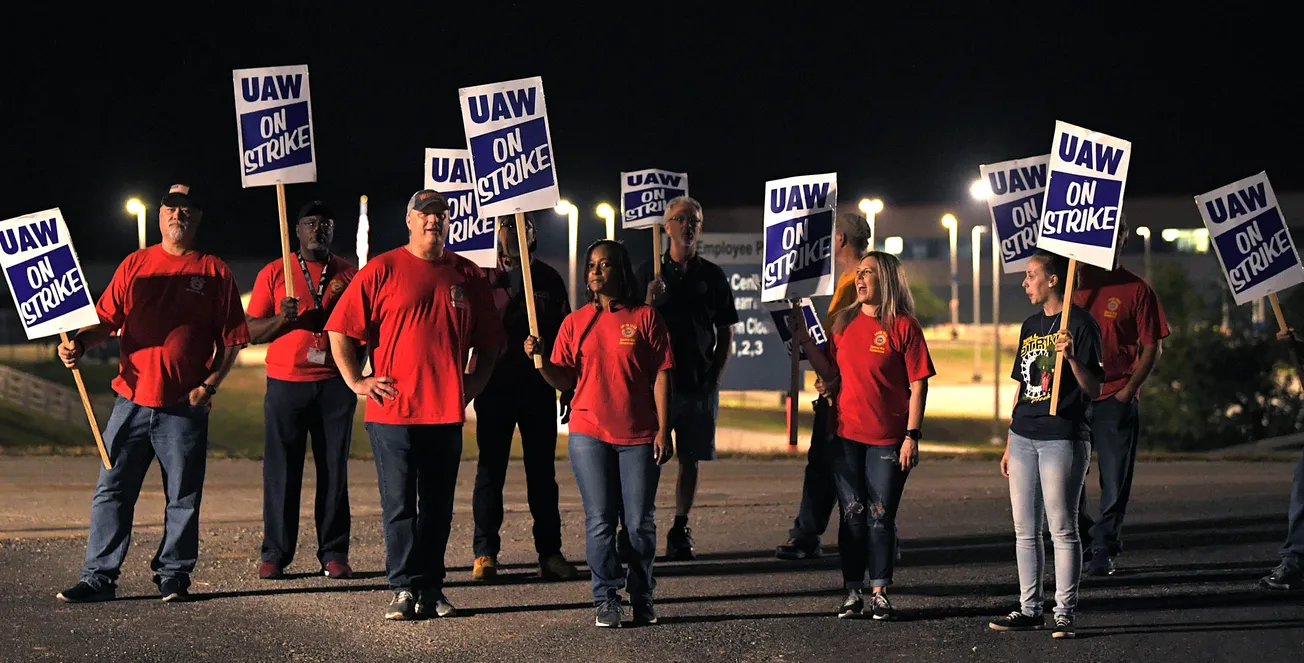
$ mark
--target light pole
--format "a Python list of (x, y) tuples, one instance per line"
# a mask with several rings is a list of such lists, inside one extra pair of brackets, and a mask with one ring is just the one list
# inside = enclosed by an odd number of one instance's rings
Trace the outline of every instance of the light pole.
[(360, 205), (359, 218), (356, 237), (356, 253), (358, 260), (358, 267), (360, 268), (366, 265), (369, 249), (369, 232), (368, 199), (367, 195), (360, 195)]
[(612, 206), (607, 203), (603, 202), (596, 209), (596, 214), (605, 221), (606, 227), (606, 240), (615, 241), (615, 212)]
[(861, 199), (858, 206), (860, 211), (865, 214), (870, 232), (870, 236), (868, 246), (868, 251), (874, 251), (876, 242), (876, 214), (882, 212), (884, 205), (880, 199)]
[(578, 209), (569, 202), (563, 199), (553, 208), (558, 215), (566, 215), (568, 219), (568, 244), (569, 270), (567, 280), (569, 301), (573, 311), (576, 307), (576, 273), (578, 233)]
[(1149, 228), (1145, 226), (1141, 226), (1136, 229), (1136, 234), (1144, 239), (1144, 268), (1145, 278), (1148, 283), (1152, 282), (1151, 261), (1151, 233)]
[(126, 207), (127, 212), (137, 215), (139, 248), (144, 250), (147, 244), (146, 231), (146, 207), (139, 199), (133, 198), (128, 201)]
[(981, 371), (981, 340), (978, 331), (981, 323), (980, 312), (980, 294), (981, 238), (987, 228), (978, 224), (972, 228), (971, 237), (972, 251), (973, 307), (974, 333), (973, 337), (974, 355), (973, 383), (980, 383), (982, 378)]
[(951, 314), (951, 334), (953, 340), (958, 338), (958, 306), (959, 302), (958, 285), (958, 222), (952, 214), (946, 214), (942, 219), (942, 225), (949, 230), (950, 252), (951, 284), (950, 310)]
[[(999, 238), (993, 225), (992, 234), (992, 285), (994, 361), (993, 427), (990, 442), (994, 445), (1004, 444), (1003, 428), (1001, 422), (1001, 410), (1002, 406), (1000, 394), (1001, 372), (1000, 307), (1000, 283), (1002, 275), (1002, 266)], [(980, 179), (974, 181), (970, 189), (971, 196), (976, 200), (985, 201), (991, 194), (990, 188), (985, 180)], [(977, 237), (980, 233), (979, 227), (975, 227), (974, 255), (975, 259), (974, 271), (976, 282), (978, 270), (978, 258)], [(975, 294), (979, 290), (975, 284)]]

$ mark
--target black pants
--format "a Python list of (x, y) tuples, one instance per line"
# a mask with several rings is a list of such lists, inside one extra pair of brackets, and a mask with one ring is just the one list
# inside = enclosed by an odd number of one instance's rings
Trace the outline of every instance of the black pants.
[(347, 476), (354, 413), (357, 406), (357, 398), (340, 377), (314, 382), (291, 382), (268, 378), (264, 404), (265, 426), (265, 453), (263, 465), (264, 504), (264, 537), (261, 548), (261, 560), (285, 567), (291, 563), (295, 555), (298, 537), (301, 495), (307, 440), (311, 436), (316, 475), (315, 519), (318, 546), (317, 555), (320, 562), (347, 561), (351, 526)]
[(386, 554), (386, 573), (391, 590), (442, 590), (446, 573), (445, 556), (452, 523), (455, 490), (462, 450), (462, 424), (428, 425), (406, 425), (367, 423), (377, 470)]
[(554, 391), (523, 390), (519, 392), (483, 394), (475, 400), (477, 442), (479, 453), (473, 496), (474, 538), (474, 556), (497, 556), (501, 549), (500, 531), (504, 518), (503, 493), (514, 431), (519, 427), (522, 440), (528, 503), (532, 517), (535, 548), (540, 560), (561, 552), (561, 522), (559, 512), (559, 491), (555, 476), (555, 460), (558, 430), (557, 417), (557, 399)]
[(1091, 418), (1091, 437), (1099, 468), (1098, 479), (1101, 492), (1100, 519), (1095, 521), (1088, 515), (1085, 482), (1079, 505), (1079, 527), (1084, 549), (1104, 548), (1112, 556), (1122, 553), (1122, 533), (1123, 521), (1130, 498), (1137, 453), (1139, 432), (1139, 406), (1135, 398), (1126, 404), (1111, 397), (1093, 403)]
[(833, 478), (833, 455), (837, 448), (837, 441), (831, 437), (827, 426), (830, 407), (826, 398), (819, 398), (814, 404), (814, 418), (799, 512), (788, 535), (799, 545), (807, 548), (818, 544), (828, 525), (833, 508), (838, 502), (837, 490)]

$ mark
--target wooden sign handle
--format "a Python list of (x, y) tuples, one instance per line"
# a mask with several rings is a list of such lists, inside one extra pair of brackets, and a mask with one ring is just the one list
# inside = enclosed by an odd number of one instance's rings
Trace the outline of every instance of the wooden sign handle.
[(660, 224), (654, 224), (652, 228), (653, 232), (653, 245), (654, 257), (653, 261), (654, 271), (654, 278), (659, 279), (661, 274), (662, 240), (661, 233), (662, 229)]
[(1271, 293), (1269, 296), (1270, 301), (1281, 332), (1287, 332), (1289, 328), (1285, 319), (1283, 311), (1278, 297), (1276, 293)]
[(290, 246), (285, 194), (284, 183), (277, 182), (276, 186), (280, 227), (280, 233), (283, 256), (283, 268), (286, 296), (288, 298), (294, 298), (294, 288)]
[[(798, 405), (801, 386), (801, 349), (794, 341), (790, 354), (790, 382), (787, 406), (788, 436), (788, 445), (794, 448), (797, 444), (798, 420)], [(800, 308), (799, 300), (792, 300), (792, 310), (798, 315), (804, 315)], [(790, 339), (792, 339), (792, 330), (790, 329)]]
[[(112, 466), (90, 400), (79, 369), (73, 368), (72, 372), (92, 431), (99, 451), (104, 469), (111, 470)], [(66, 332), (61, 332), (60, 336), (63, 343), (68, 343), (69, 338)]]
[[(529, 327), (531, 336), (539, 338), (539, 328), (536, 309), (528, 242), (524, 213), (518, 212), (515, 216), (515, 225), (524, 284)], [(543, 365), (543, 358), (541, 354), (535, 354), (533, 358), (536, 369), (541, 369)]]
[[(1062, 320), (1060, 326), (1061, 331), (1068, 330), (1077, 268), (1077, 259), (1070, 259), (1063, 302)], [(1059, 387), (1064, 359), (1061, 353), (1056, 352), (1055, 364), (1052, 383), (1051, 399), (1049, 412), (1052, 417), (1057, 415), (1059, 396)]]

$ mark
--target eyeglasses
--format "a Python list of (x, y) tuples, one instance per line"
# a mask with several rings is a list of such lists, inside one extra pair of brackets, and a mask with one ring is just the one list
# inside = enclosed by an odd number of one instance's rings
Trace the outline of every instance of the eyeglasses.
[(333, 228), (335, 222), (331, 219), (321, 219), (313, 217), (309, 217), (299, 220), (299, 225), (309, 229), (326, 228)]
[(688, 225), (697, 225), (701, 223), (701, 220), (695, 216), (683, 215), (677, 215), (666, 220), (669, 222), (673, 222)]

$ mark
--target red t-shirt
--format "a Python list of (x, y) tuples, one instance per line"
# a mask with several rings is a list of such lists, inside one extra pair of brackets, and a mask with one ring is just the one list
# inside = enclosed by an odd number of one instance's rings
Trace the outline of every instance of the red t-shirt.
[(859, 312), (849, 325), (829, 341), (829, 353), (839, 372), (841, 385), (837, 400), (837, 436), (869, 445), (893, 445), (902, 441), (907, 431), (911, 382), (927, 379), (936, 374), (920, 325), (915, 318), (905, 315), (896, 317), (891, 330), (886, 329), (878, 319)]
[(567, 316), (563, 321), (551, 354), (551, 362), (559, 367), (578, 368), (579, 373), (571, 410), (569, 430), (613, 444), (632, 445), (651, 443), (660, 429), (654, 397), (654, 386), (658, 373), (673, 368), (668, 328), (663, 318), (652, 306), (640, 305), (630, 308), (617, 307), (615, 311), (599, 311), (595, 305), (587, 305)]
[(131, 253), (119, 266), (97, 304), (99, 320), (120, 335), (121, 369), (111, 384), (115, 392), (141, 406), (163, 407), (186, 402), (189, 392), (203, 383), (210, 375), (216, 350), (220, 347), (244, 347), (250, 340), (238, 288), (226, 263), (214, 256), (196, 251), (176, 257), (157, 245)]
[(427, 261), (400, 247), (377, 256), (360, 269), (336, 304), (324, 329), (364, 342), (369, 348), (374, 376), (394, 378), (398, 397), (381, 405), (368, 399), (364, 421), (371, 423), (421, 425), (464, 423), (466, 404), (462, 371), (471, 348), (494, 356), (503, 342), (503, 331), (479, 266), (447, 250), (439, 260)]
[(1118, 393), (1132, 377), (1142, 347), (1148, 347), (1167, 337), (1170, 332), (1158, 298), (1149, 284), (1142, 278), (1122, 267), (1113, 271), (1106, 271), (1084, 264), (1073, 294), (1073, 303), (1089, 311), (1101, 329), (1103, 362), (1105, 375), (1098, 401), (1111, 397)]
[[(329, 260), (328, 282), (322, 296), (322, 309), (318, 310), (314, 300), (325, 264), (305, 260), (312, 283), (306, 280), (298, 260), (291, 260), (291, 278), (295, 281), (294, 290), (299, 303), (299, 320), (291, 329), (269, 344), (266, 356), (267, 376), (274, 379), (293, 382), (311, 382), (333, 378), (339, 374), (332, 355), (327, 334), (310, 331), (322, 329), (336, 303), (357, 272), (357, 267), (338, 256), (332, 255)], [(283, 260), (278, 259), (265, 266), (258, 275), (246, 311), (249, 317), (259, 319), (276, 315), (281, 300), (286, 296)], [(322, 363), (309, 360), (310, 349), (314, 357), (322, 357)]]

